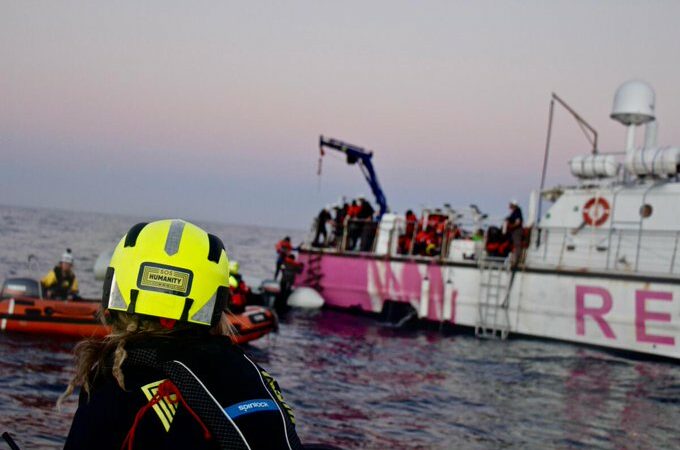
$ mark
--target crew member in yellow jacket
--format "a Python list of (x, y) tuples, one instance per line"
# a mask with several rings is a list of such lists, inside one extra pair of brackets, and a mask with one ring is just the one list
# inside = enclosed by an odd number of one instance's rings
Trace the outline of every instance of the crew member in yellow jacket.
[(73, 270), (73, 256), (70, 249), (68, 249), (62, 256), (58, 265), (53, 268), (41, 281), (44, 297), (49, 298), (67, 300), (68, 298), (75, 299), (79, 298), (78, 292), (79, 290), (78, 281)]

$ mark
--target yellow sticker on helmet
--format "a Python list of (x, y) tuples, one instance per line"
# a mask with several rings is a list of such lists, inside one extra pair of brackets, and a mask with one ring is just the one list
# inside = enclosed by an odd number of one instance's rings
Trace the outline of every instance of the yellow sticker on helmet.
[(186, 297), (190, 292), (193, 274), (190, 270), (176, 267), (168, 266), (160, 264), (146, 262), (141, 264), (137, 284), (139, 289), (162, 292)]

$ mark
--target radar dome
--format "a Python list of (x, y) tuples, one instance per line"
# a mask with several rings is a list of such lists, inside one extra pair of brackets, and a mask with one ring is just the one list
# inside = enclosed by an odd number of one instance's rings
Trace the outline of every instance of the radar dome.
[(650, 85), (643, 81), (637, 80), (631, 80), (621, 85), (617, 90), (614, 98), (613, 109), (610, 117), (620, 122), (625, 125), (642, 125), (655, 119), (655, 95), (654, 91)]

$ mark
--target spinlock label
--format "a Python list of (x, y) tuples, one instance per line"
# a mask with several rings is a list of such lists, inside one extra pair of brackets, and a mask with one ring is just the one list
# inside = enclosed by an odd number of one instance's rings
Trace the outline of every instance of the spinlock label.
[(270, 399), (254, 399), (247, 401), (238, 403), (225, 408), (224, 410), (230, 418), (234, 419), (240, 416), (256, 412), (273, 411), (278, 411), (278, 407), (274, 401)]
[(145, 262), (141, 265), (137, 283), (139, 289), (155, 291), (177, 295), (186, 297), (190, 292), (193, 275), (191, 271), (186, 269), (158, 264)]

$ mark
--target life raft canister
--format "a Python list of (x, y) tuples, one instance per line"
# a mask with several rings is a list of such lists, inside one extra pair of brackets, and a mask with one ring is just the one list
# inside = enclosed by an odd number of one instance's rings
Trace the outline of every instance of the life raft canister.
[(599, 197), (592, 197), (584, 204), (583, 211), (583, 220), (588, 225), (598, 227), (604, 224), (608, 219), (611, 211), (609, 203), (605, 198)]

